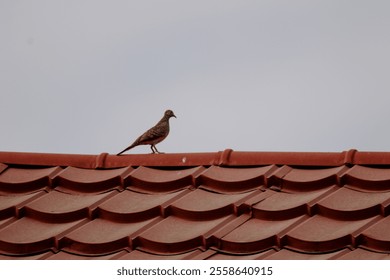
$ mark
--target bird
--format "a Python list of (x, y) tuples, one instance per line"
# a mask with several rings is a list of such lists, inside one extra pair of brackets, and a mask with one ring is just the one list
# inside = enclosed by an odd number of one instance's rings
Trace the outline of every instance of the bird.
[(154, 126), (148, 130), (140, 136), (129, 146), (117, 154), (118, 156), (127, 151), (139, 145), (151, 145), (152, 154), (157, 153), (161, 153), (157, 149), (155, 145), (159, 143), (165, 139), (168, 135), (170, 130), (169, 121), (170, 118), (173, 117), (177, 118), (172, 110), (166, 110), (161, 120)]

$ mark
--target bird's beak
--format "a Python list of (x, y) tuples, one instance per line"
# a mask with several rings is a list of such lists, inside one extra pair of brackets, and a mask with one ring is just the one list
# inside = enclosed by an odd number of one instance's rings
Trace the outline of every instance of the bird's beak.
[(178, 118), (174, 115), (173, 113), (173, 117)]

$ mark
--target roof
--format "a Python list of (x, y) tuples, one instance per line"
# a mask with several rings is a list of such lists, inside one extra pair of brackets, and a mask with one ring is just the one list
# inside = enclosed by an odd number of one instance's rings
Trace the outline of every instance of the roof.
[(87, 155), (0, 152), (0, 259), (370, 259), (390, 259), (390, 152), (364, 152), (353, 150), (332, 153), (286, 152), (241, 152), (228, 149), (214, 153), (159, 154), (114, 156), (109, 154)]

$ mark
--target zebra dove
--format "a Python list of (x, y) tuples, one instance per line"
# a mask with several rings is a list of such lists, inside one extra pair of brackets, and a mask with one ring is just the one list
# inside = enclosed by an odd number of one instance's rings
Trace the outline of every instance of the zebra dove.
[(138, 145), (151, 145), (152, 154), (153, 153), (160, 153), (157, 149), (155, 145), (159, 143), (165, 139), (168, 136), (169, 132), (169, 120), (172, 116), (176, 118), (172, 110), (166, 110), (163, 117), (162, 118), (156, 125), (148, 130), (134, 141), (134, 143), (116, 155), (120, 155), (126, 151), (127, 151)]

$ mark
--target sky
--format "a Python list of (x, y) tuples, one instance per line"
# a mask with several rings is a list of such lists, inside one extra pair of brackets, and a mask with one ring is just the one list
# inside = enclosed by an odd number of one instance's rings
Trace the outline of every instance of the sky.
[[(171, 135), (156, 147), (165, 153), (216, 152), (229, 148), (238, 151), (296, 151), (337, 152), (352, 149), (367, 151), (390, 151), (389, 121), (390, 117), (390, 31), (390, 1), (330, 0), (285, 1), (269, 0), (198, 0), (194, 1), (172, 0), (139, 1), (123, 0), (46, 0), (0, 0), (0, 117), (2, 125), (0, 151), (87, 154), (116, 153), (131, 144), (138, 136), (158, 122), (166, 109), (173, 109), (178, 119), (170, 119)], [(133, 148), (129, 153), (151, 153), (149, 145)]]

